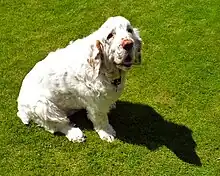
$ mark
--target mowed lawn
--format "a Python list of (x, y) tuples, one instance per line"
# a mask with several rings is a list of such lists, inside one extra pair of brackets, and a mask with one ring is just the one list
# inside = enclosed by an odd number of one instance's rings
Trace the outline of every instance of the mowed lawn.
[[(215, 176), (220, 175), (220, 5), (219, 0), (152, 0), (146, 1), (142, 0), (136, 1), (130, 0), (118, 1), (114, 0), (110, 1), (102, 0), (95, 1), (77, 0), (1, 0), (0, 4), (0, 176), (40, 175), (44, 176), (55, 175), (123, 175), (128, 176), (133, 175), (154, 176), (171, 175), (175, 176), (190, 175), (200, 175)], [(97, 29), (109, 16), (123, 15), (130, 20), (134, 26), (139, 28), (144, 43), (142, 57), (144, 63), (140, 66), (135, 66), (128, 75), (125, 89), (117, 105), (117, 109), (113, 110), (109, 115), (110, 121), (117, 132), (117, 140), (112, 143), (101, 141), (98, 136), (92, 129), (91, 123), (86, 119), (86, 113), (82, 111), (75, 115), (74, 119), (86, 134), (88, 140), (84, 143), (70, 143), (65, 136), (51, 134), (33, 124), (29, 126), (24, 126), (16, 115), (17, 109), (16, 101), (22, 80), (35, 63), (44, 58), (49, 52), (67, 45), (69, 41), (86, 36)]]

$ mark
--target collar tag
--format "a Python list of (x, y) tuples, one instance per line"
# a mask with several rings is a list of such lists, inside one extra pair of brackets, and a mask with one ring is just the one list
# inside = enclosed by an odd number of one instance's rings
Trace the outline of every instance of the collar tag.
[(121, 77), (117, 79), (116, 79), (111, 82), (116, 88), (116, 93), (117, 91), (118, 84), (119, 86), (121, 83)]

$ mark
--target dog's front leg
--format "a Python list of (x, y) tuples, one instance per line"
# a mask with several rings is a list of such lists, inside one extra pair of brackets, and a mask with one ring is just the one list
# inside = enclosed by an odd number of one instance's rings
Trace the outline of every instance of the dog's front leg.
[(116, 109), (116, 102), (112, 104), (111, 103), (110, 110)]
[(93, 109), (88, 110), (88, 118), (92, 121), (94, 128), (99, 135), (102, 140), (106, 140), (106, 141), (110, 142), (114, 141), (114, 137), (116, 136), (116, 132), (115, 131), (109, 123), (108, 119), (107, 112), (94, 111)]

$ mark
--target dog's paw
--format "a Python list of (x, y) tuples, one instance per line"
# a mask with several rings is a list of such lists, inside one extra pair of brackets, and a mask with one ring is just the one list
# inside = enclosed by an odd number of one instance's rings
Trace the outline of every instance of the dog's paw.
[(113, 129), (111, 125), (108, 125), (108, 128), (105, 130), (97, 130), (97, 132), (102, 140), (108, 141), (109, 142), (113, 142), (115, 138), (116, 134), (115, 130)]
[(112, 105), (111, 103), (110, 110), (116, 109), (116, 103), (113, 103)]
[(85, 137), (83, 133), (79, 128), (73, 128), (75, 127), (72, 128), (67, 132), (66, 137), (70, 140), (68, 141), (77, 142), (84, 142), (85, 141)]

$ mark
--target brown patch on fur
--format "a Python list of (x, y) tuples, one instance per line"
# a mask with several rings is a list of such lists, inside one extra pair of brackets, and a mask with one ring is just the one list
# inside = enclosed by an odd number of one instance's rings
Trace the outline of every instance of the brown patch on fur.
[(96, 46), (100, 52), (101, 54), (102, 52), (103, 46), (101, 42), (98, 40), (96, 40)]
[(102, 61), (104, 57), (103, 52), (103, 48), (104, 48), (102, 43), (98, 40), (96, 40), (96, 46), (98, 49), (100, 53), (99, 52), (101, 59)]
[[(96, 54), (92, 56), (88, 59), (87, 60), (87, 61), (92, 68), (95, 69), (96, 65), (97, 65), (97, 61), (96, 61), (98, 58), (99, 56), (102, 60), (103, 56), (103, 52), (102, 54), (103, 47), (102, 43), (98, 40), (96, 40), (96, 44), (95, 47), (97, 48), (93, 48), (94, 52), (93, 50), (94, 53), (92, 54), (96, 53)], [(97, 50), (98, 48), (98, 52)]]

